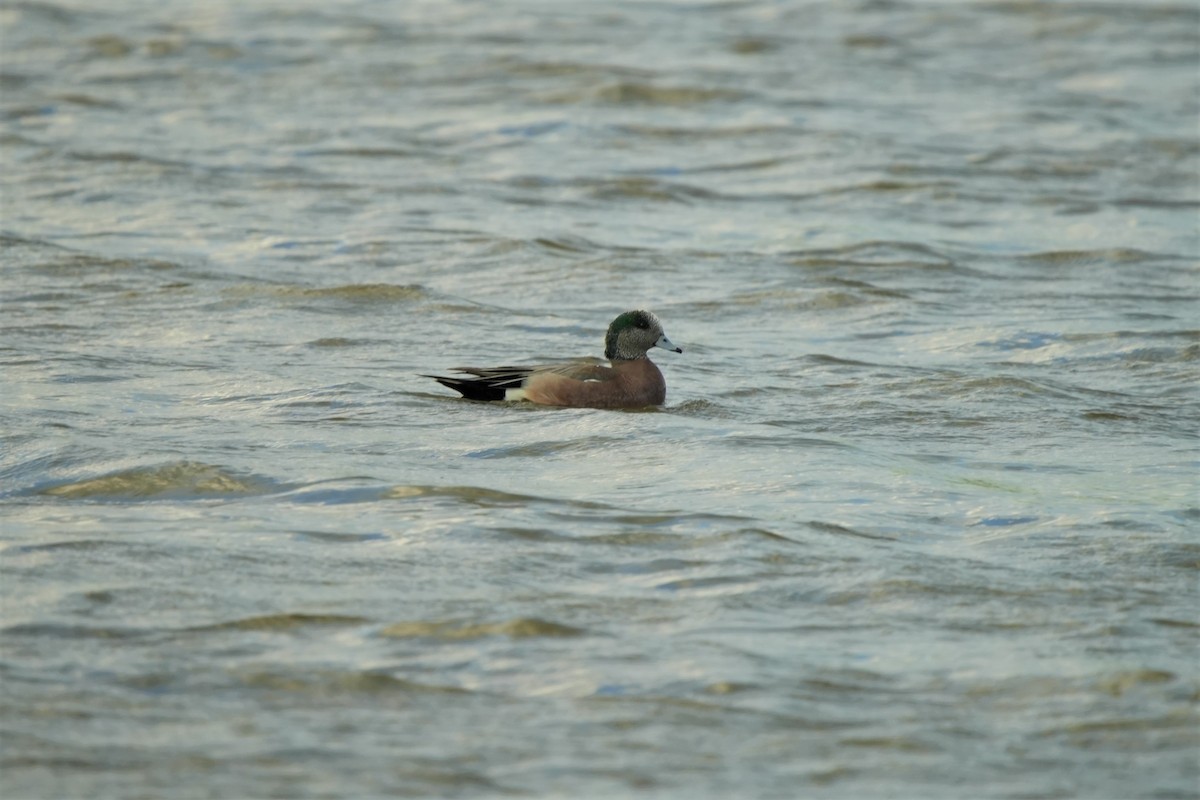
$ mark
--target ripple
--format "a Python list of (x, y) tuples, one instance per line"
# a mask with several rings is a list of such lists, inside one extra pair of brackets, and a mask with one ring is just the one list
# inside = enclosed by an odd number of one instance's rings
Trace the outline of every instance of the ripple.
[(38, 490), (38, 494), (71, 499), (103, 499), (188, 498), (223, 497), (263, 494), (275, 489), (276, 485), (259, 478), (235, 475), (215, 465), (184, 461), (161, 466), (130, 469), (95, 478), (61, 484)]
[(446, 640), (460, 640), (504, 636), (514, 639), (546, 637), (556, 638), (584, 636), (588, 633), (584, 629), (536, 618), (518, 618), (507, 621), (494, 623), (465, 623), (438, 621), (432, 622), (424, 621), (399, 622), (388, 625), (379, 631), (379, 635), (391, 638), (420, 638)]
[(1019, 257), (1019, 261), (1032, 264), (1059, 266), (1085, 266), (1108, 263), (1123, 263), (1130, 264), (1178, 258), (1174, 256), (1158, 254), (1131, 248), (1107, 248), (1095, 250), (1058, 250), (1027, 254)]
[(382, 283), (353, 284), (325, 287), (314, 287), (290, 285), (249, 284), (225, 289), (223, 293), (228, 297), (234, 299), (252, 298), (258, 296), (272, 296), (287, 299), (326, 301), (355, 305), (405, 303), (429, 297), (427, 291), (420, 285), (401, 285)]
[(312, 627), (335, 627), (358, 626), (370, 621), (366, 618), (352, 615), (293, 613), (283, 613), (250, 617), (194, 627), (189, 629), (193, 631), (287, 631)]
[(685, 184), (659, 180), (647, 177), (629, 177), (617, 179), (586, 182), (588, 194), (594, 199), (606, 201), (647, 200), (657, 202), (670, 202), (690, 204), (699, 201), (711, 202), (721, 197), (718, 193), (698, 187)]
[(719, 88), (688, 86), (665, 86), (637, 81), (620, 81), (602, 87), (589, 94), (565, 95), (559, 98), (561, 102), (577, 102), (581, 100), (593, 100), (608, 104), (627, 105), (687, 106), (738, 100), (745, 96), (743, 92)]
[(928, 245), (912, 242), (876, 240), (857, 243), (841, 247), (801, 251), (789, 254), (791, 262), (797, 266), (812, 267), (841, 266), (886, 266), (921, 267), (935, 269), (957, 268), (954, 259), (948, 254)]
[(819, 533), (882, 541), (899, 541), (896, 537), (862, 531), (839, 524), (810, 519), (808, 526)]
[(143, 635), (146, 631), (130, 627), (78, 625), (53, 623), (28, 623), (8, 626), (2, 630), (6, 636), (49, 637), (68, 640), (91, 639), (111, 640), (130, 639)]
[(240, 675), (240, 682), (249, 688), (298, 693), (308, 695), (342, 695), (441, 694), (468, 694), (466, 690), (457, 687), (434, 685), (403, 679), (385, 672), (363, 671), (310, 670), (306, 671), (256, 671)]
[(582, 508), (607, 508), (601, 504), (578, 501), (560, 501), (549, 498), (510, 492), (475, 486), (446, 486), (408, 485), (392, 487), (385, 492), (384, 497), (388, 499), (445, 498), (484, 508), (503, 507), (522, 507), (534, 503), (550, 503)]

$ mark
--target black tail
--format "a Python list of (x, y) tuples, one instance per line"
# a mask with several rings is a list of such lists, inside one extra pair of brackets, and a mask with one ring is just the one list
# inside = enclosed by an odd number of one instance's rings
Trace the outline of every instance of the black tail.
[(464, 398), (481, 401), (501, 401), (506, 399), (506, 390), (520, 388), (531, 371), (528, 367), (506, 367), (484, 368), (465, 367), (455, 368), (450, 371), (471, 375), (471, 378), (462, 378), (424, 375), (437, 381), (443, 385), (460, 393)]
[(495, 383), (485, 378), (468, 379), (426, 375), (443, 385), (460, 393), (464, 398), (479, 401), (501, 401), (505, 399), (506, 387)]

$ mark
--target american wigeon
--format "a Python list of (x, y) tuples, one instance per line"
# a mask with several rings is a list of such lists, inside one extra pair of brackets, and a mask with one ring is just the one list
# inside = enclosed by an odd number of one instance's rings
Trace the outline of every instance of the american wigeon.
[(553, 365), (480, 368), (466, 367), (450, 370), (475, 377), (471, 378), (427, 376), (473, 400), (488, 401), (507, 401), (524, 400), (544, 405), (598, 408), (633, 408), (663, 404), (667, 388), (662, 374), (646, 353), (655, 346), (679, 353), (684, 352), (667, 338), (657, 317), (652, 312), (637, 310), (620, 314), (609, 326), (605, 340), (605, 355), (612, 366), (605, 366), (601, 359), (588, 359)]

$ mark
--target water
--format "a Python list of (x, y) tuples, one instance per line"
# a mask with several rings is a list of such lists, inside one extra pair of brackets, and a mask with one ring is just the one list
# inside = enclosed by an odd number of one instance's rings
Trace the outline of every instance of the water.
[[(11, 798), (248, 797), (946, 797), (1176, 798), (1200, 796), (1200, 499), (1198, 495), (1200, 176), (1200, 7), (1195, 3), (267, 3), (69, 2), (0, 5), (3, 369), (0, 540), (0, 793)], [(599, 354), (608, 321), (635, 307), (653, 308), (684, 353), (655, 356), (669, 383), (665, 408), (618, 413), (465, 403), (419, 372)]]

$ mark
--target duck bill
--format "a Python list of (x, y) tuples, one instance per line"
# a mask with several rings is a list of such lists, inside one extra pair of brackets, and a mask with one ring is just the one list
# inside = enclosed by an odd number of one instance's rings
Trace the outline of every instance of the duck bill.
[(670, 351), (678, 353), (683, 353), (682, 349), (676, 346), (669, 340), (665, 334), (655, 342), (654, 346)]

